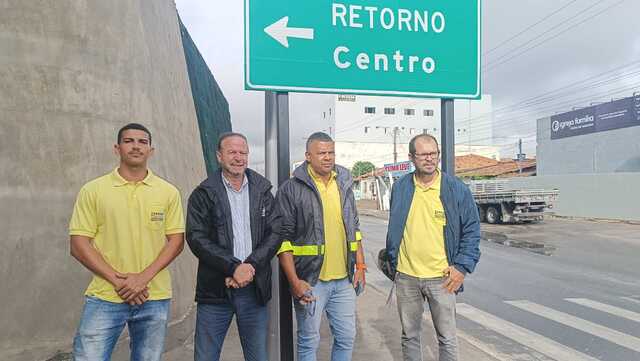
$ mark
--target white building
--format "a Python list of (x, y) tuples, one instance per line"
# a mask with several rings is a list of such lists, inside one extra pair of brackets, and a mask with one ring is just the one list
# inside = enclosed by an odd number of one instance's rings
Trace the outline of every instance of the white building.
[[(327, 129), (336, 142), (337, 163), (349, 167), (359, 160), (369, 160), (378, 167), (394, 161), (394, 139), (396, 143), (397, 161), (407, 160), (408, 148), (407, 144), (414, 135), (424, 133), (433, 134), (439, 141), (441, 124), (440, 99), (387, 97), (352, 95), (335, 95), (333, 106), (329, 106), (323, 112), (329, 125)], [(493, 146), (493, 130), (492, 101), (490, 95), (483, 95), (481, 100), (456, 100), (454, 105), (455, 117), (456, 156), (473, 153), (499, 160), (499, 149)]]

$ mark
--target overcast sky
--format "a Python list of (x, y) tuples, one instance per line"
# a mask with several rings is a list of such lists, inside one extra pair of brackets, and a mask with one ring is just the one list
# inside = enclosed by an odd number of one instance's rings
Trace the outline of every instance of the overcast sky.
[[(525, 150), (529, 154), (535, 152), (535, 119), (595, 102), (630, 96), (635, 91), (640, 91), (640, 36), (638, 16), (640, 12), (640, 0), (484, 0), (482, 11), (483, 93), (493, 95), (495, 145), (503, 146), (503, 152), (515, 153), (515, 140), (523, 137)], [(264, 96), (262, 92), (244, 90), (244, 56), (243, 1), (195, 0), (175, 0), (179, 14), (222, 89), (229, 102), (234, 130), (247, 134), (251, 143), (252, 163), (259, 169), (263, 161), (264, 125)], [(311, 132), (322, 129), (323, 125), (305, 117), (322, 96), (298, 94), (292, 97), (291, 131), (292, 153), (302, 152), (303, 138)], [(471, 124), (471, 131), (474, 126), (481, 127), (485, 124)]]

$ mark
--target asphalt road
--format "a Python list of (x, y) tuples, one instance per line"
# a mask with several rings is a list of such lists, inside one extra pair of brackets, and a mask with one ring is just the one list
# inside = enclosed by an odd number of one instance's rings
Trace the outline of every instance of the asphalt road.
[[(481, 260), (475, 272), (466, 279), (464, 292), (458, 299), (458, 328), (462, 345), (470, 345), (461, 356), (461, 360), (475, 360), (474, 351), (482, 360), (488, 356), (496, 360), (547, 360), (570, 361), (591, 360), (640, 361), (640, 284), (638, 280), (640, 260), (640, 225), (552, 219), (539, 224), (521, 225), (483, 225), (483, 231), (504, 234), (508, 240), (525, 241), (552, 249), (551, 255), (543, 255), (526, 248), (516, 248), (483, 240), (481, 244)], [(384, 244), (387, 221), (362, 215), (361, 220), (367, 256), (370, 264)], [(392, 284), (376, 270), (368, 274), (369, 285), (380, 290), (388, 290)]]

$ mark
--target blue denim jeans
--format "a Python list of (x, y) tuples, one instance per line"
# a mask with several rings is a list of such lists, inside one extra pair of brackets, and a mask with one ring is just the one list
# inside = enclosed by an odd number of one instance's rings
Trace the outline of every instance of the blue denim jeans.
[(267, 361), (267, 329), (268, 311), (266, 306), (257, 303), (255, 287), (252, 283), (242, 289), (228, 289), (228, 301), (220, 304), (208, 304), (198, 303), (197, 308), (197, 314), (195, 338), (195, 361), (219, 361), (224, 340), (234, 314), (236, 315), (236, 322), (245, 360), (250, 361)]
[(439, 361), (458, 361), (458, 347), (456, 333), (456, 296), (443, 288), (444, 278), (418, 278), (398, 272), (395, 278), (398, 310), (402, 327), (402, 343), (403, 361), (422, 361), (422, 344), (421, 340), (422, 330), (422, 317), (425, 310), (424, 305), (426, 299), (429, 308), (435, 329), (438, 342)]
[(109, 361), (115, 345), (125, 326), (129, 328), (131, 356), (131, 361), (159, 361), (163, 352), (167, 324), (170, 308), (170, 300), (147, 301), (143, 305), (131, 306), (125, 303), (114, 303), (87, 296), (78, 329), (73, 344), (73, 355), (75, 361)]
[(325, 282), (319, 280), (312, 290), (313, 296), (317, 299), (313, 304), (303, 305), (294, 300), (297, 324), (297, 349), (298, 361), (315, 361), (317, 357), (317, 351), (320, 339), (320, 327), (323, 313), (326, 312), (333, 336), (333, 342), (331, 356), (331, 361), (351, 361), (356, 332), (355, 323), (355, 315), (356, 297), (354, 289), (347, 277), (343, 279)]

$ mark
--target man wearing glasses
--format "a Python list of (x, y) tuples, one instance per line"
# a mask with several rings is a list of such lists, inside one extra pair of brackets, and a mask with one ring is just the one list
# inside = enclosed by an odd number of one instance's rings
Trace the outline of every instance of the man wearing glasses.
[(437, 140), (432, 135), (422, 134), (414, 137), (409, 144), (409, 157), (415, 166), (415, 171), (401, 178), (393, 186), (386, 244), (387, 257), (391, 266), (391, 276), (395, 278), (398, 310), (402, 327), (402, 343), (403, 361), (422, 361), (421, 323), (425, 299), (428, 303), (438, 340), (440, 361), (458, 360), (455, 314), (456, 294), (463, 291), (462, 284), (466, 274), (473, 272), (480, 256), (479, 246), (480, 228), (478, 212), (473, 198), (467, 186), (458, 179), (439, 171), (438, 166), (440, 153)]

